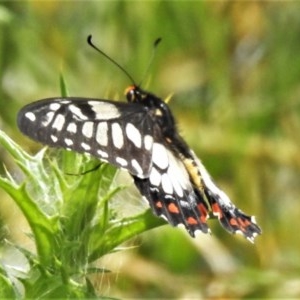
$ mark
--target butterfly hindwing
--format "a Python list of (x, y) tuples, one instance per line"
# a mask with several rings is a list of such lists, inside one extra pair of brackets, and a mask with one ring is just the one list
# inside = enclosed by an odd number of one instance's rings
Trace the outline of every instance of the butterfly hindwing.
[(189, 176), (182, 162), (177, 158), (173, 152), (167, 149), (162, 143), (154, 142), (153, 146), (152, 159), (153, 163), (149, 178), (142, 179), (134, 176), (134, 181), (136, 186), (149, 203), (152, 210), (156, 215), (164, 217), (171, 225), (176, 226), (182, 223), (191, 236), (195, 237), (195, 231), (199, 230), (205, 233), (210, 231), (207, 225), (206, 221), (208, 217), (208, 208), (206, 203), (199, 193), (192, 185), (189, 179)]
[(254, 242), (255, 236), (261, 233), (261, 230), (257, 224), (256, 225), (255, 217), (249, 216), (244, 213), (233, 204), (229, 198), (214, 182), (211, 178), (205, 167), (192, 151), (190, 150), (191, 155), (201, 178), (203, 188), (203, 192), (209, 204), (210, 209), (213, 215), (217, 217), (222, 225), (228, 232), (233, 233), (239, 233), (245, 236), (250, 242)]
[(83, 153), (89, 153), (118, 167), (121, 167), (127, 170), (132, 174), (143, 178), (149, 174), (151, 166), (151, 156), (153, 140), (152, 135), (152, 121), (146, 112), (145, 107), (139, 104), (128, 104), (110, 101), (78, 98), (50, 98), (33, 103), (26, 106), (19, 112), (18, 119), (18, 126), (24, 134), (44, 144), (54, 147), (60, 147)]

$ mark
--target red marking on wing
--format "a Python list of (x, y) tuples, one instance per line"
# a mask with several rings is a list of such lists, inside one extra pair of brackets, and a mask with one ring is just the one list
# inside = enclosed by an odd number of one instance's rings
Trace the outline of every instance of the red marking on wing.
[(191, 225), (195, 225), (198, 224), (197, 220), (195, 218), (191, 217), (190, 217), (186, 219), (187, 223)]
[(243, 219), (240, 217), (239, 217), (236, 219), (232, 218), (230, 221), (230, 224), (234, 226), (238, 226), (242, 231), (246, 231), (248, 226), (250, 226), (252, 224), (249, 220), (245, 219)]
[(204, 223), (205, 223), (207, 219), (208, 213), (207, 209), (203, 203), (199, 203), (197, 206), (201, 214), (200, 219), (201, 222)]
[(236, 219), (232, 218), (231, 218), (229, 222), (232, 226), (238, 226), (239, 225)]
[(223, 213), (221, 208), (220, 207), (218, 203), (213, 203), (212, 205), (212, 209), (213, 213), (217, 214), (219, 218), (222, 218), (223, 217)]
[(162, 205), (162, 202), (160, 201), (158, 201), (155, 203), (156, 207), (160, 208), (164, 207)]
[(180, 212), (178, 208), (174, 203), (170, 203), (168, 206), (168, 210), (169, 212), (178, 214)]

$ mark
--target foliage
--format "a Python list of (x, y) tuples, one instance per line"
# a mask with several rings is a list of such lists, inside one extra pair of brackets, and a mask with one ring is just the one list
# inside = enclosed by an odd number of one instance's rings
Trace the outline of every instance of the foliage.
[[(95, 292), (88, 278), (89, 273), (108, 272), (108, 270), (90, 267), (90, 263), (106, 254), (117, 250), (117, 246), (139, 233), (159, 225), (161, 222), (146, 212), (139, 215), (120, 219), (109, 203), (113, 196), (121, 190), (121, 186), (113, 186), (116, 169), (106, 164), (101, 164), (97, 171), (88, 171), (83, 175), (69, 175), (66, 171), (78, 174), (90, 169), (95, 165), (96, 161), (71, 153), (62, 153), (61, 162), (63, 170), (59, 168), (56, 160), (47, 161), (44, 148), (36, 156), (30, 156), (0, 130), (0, 143), (13, 157), (25, 176), (21, 183), (17, 183), (7, 170), (6, 177), (0, 178), (0, 187), (6, 191), (20, 208), (29, 224), (37, 251), (36, 255), (19, 246), (15, 245), (27, 259), (31, 267), (21, 280), (25, 288), (25, 297), (30, 298), (79, 297), (88, 297), (95, 296)], [(8, 292), (12, 293), (15, 287), (11, 286), (11, 290), (2, 289), (1, 298), (6, 296)], [(1, 278), (5, 282), (5, 275)]]

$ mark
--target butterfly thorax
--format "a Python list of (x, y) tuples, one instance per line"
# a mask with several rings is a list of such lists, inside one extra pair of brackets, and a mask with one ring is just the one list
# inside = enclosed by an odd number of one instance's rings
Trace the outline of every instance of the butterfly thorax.
[(176, 138), (177, 134), (177, 130), (174, 118), (169, 108), (165, 102), (161, 99), (153, 94), (145, 91), (134, 85), (128, 87), (125, 92), (126, 96), (128, 102), (133, 103), (140, 103), (145, 107), (149, 109), (149, 115), (151, 115), (153, 119), (158, 126), (163, 135), (167, 139), (172, 139)]

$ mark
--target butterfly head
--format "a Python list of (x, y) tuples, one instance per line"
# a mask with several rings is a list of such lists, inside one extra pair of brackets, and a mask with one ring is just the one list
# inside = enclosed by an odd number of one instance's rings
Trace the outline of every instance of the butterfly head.
[(140, 89), (138, 86), (134, 85), (130, 85), (130, 86), (126, 88), (125, 92), (125, 96), (126, 96), (128, 102), (133, 103), (139, 103), (143, 102), (143, 100), (147, 97), (147, 93)]
[(130, 86), (126, 88), (125, 93), (126, 98), (129, 103), (140, 103), (146, 106), (151, 108), (156, 107), (164, 106), (164, 104), (162, 100), (157, 97), (153, 94), (143, 90), (136, 85), (130, 85)]

